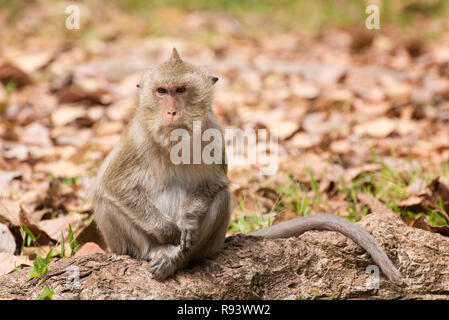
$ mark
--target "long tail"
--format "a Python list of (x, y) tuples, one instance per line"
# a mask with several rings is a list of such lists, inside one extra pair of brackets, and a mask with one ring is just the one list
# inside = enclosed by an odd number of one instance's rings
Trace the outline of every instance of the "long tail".
[(271, 238), (271, 239), (286, 238), (294, 236), (298, 236), (307, 231), (312, 230), (327, 230), (340, 232), (351, 239), (366, 250), (371, 256), (376, 264), (380, 267), (383, 272), (393, 283), (402, 284), (402, 276), (384, 252), (373, 236), (364, 229), (357, 225), (343, 218), (330, 214), (314, 214), (299, 218), (294, 219), (280, 223), (265, 229), (250, 233), (249, 235)]

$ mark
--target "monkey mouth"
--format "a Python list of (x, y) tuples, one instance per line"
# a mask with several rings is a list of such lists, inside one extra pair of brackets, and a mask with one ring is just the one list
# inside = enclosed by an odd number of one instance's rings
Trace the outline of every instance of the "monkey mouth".
[(169, 124), (165, 124), (163, 127), (170, 130), (175, 129), (180, 129), (180, 128), (184, 129), (188, 129), (187, 126), (181, 123), (171, 123)]

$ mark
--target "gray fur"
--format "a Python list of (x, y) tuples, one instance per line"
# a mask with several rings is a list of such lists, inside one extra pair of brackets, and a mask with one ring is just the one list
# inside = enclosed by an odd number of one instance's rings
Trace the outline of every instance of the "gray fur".
[[(193, 261), (214, 255), (222, 249), (230, 217), (231, 197), (228, 187), (227, 164), (174, 164), (170, 161), (169, 152), (173, 143), (169, 138), (170, 131), (163, 124), (164, 108), (153, 92), (157, 87), (169, 84), (184, 85), (190, 89), (185, 95), (176, 97), (182, 126), (191, 131), (193, 121), (201, 121), (203, 131), (212, 128), (223, 131), (218, 120), (211, 111), (214, 78), (209, 75), (205, 69), (183, 62), (175, 50), (173, 56), (166, 62), (144, 73), (139, 88), (139, 103), (135, 115), (117, 144), (102, 164), (89, 195), (94, 205), (96, 222), (111, 251), (150, 261), (150, 269), (155, 279), (163, 280)], [(391, 280), (398, 280), (400, 275), (371, 235), (356, 225), (329, 215), (295, 219), (252, 234), (273, 238), (294, 236), (313, 229), (324, 229), (342, 232), (366, 249)], [(223, 143), (223, 160), (225, 155)]]
[(270, 238), (274, 239), (279, 238), (286, 238), (294, 236), (298, 236), (307, 231), (312, 230), (327, 230), (340, 232), (351, 239), (366, 250), (370, 254), (374, 261), (391, 281), (398, 284), (402, 283), (402, 276), (386, 255), (383, 250), (372, 235), (362, 228), (355, 224), (345, 219), (329, 214), (314, 214), (304, 217), (294, 219), (277, 224), (266, 229), (259, 230), (250, 234), (250, 235)]

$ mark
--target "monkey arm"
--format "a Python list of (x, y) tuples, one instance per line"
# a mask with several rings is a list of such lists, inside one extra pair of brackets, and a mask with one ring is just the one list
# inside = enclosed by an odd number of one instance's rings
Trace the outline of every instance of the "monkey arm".
[(212, 202), (216, 194), (221, 190), (226, 187), (226, 184), (218, 183), (212, 183), (209, 181), (205, 181), (189, 194), (180, 209), (179, 224), (181, 231), (181, 248), (184, 252), (193, 245), (197, 238), (197, 233), (201, 219), (209, 210)]
[(259, 230), (251, 233), (248, 235), (264, 237), (273, 239), (280, 238), (286, 238), (294, 236), (298, 236), (307, 231), (312, 230), (327, 230), (340, 232), (351, 239), (366, 250), (371, 256), (376, 264), (381, 268), (383, 272), (393, 283), (400, 284), (402, 281), (402, 276), (384, 252), (373, 236), (364, 229), (357, 225), (345, 219), (329, 214), (315, 214), (304, 217), (294, 219), (277, 224), (268, 228)]
[(138, 226), (146, 232), (155, 236), (158, 241), (162, 243), (179, 243), (180, 235), (180, 231), (176, 223), (154, 205), (146, 189), (138, 183), (132, 183), (129, 181), (122, 181), (121, 183), (117, 183), (113, 188), (105, 186), (104, 196), (125, 214)]

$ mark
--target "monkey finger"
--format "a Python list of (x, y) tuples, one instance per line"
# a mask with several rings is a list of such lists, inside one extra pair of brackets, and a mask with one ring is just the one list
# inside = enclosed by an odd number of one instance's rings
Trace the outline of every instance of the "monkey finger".
[(186, 246), (186, 238), (187, 234), (186, 230), (183, 230), (181, 234), (180, 241), (180, 245), (181, 251), (185, 251), (187, 249)]
[(186, 250), (190, 248), (192, 246), (193, 242), (192, 239), (193, 241), (193, 233), (191, 232), (187, 232), (186, 239)]

